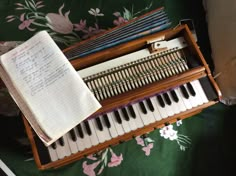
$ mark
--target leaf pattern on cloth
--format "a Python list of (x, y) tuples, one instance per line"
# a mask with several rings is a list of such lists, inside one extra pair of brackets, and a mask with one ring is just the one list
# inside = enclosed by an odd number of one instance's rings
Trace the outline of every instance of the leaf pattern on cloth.
[[(93, 176), (100, 175), (103, 171), (105, 167), (115, 167), (120, 165), (123, 160), (123, 156), (122, 154), (118, 155), (111, 149), (113, 148), (107, 148), (106, 150), (100, 151), (95, 155), (89, 155), (87, 158), (82, 164), (83, 169), (83, 173), (89, 176)], [(110, 160), (109, 158), (110, 156)]]
[[(169, 139), (171, 141), (176, 141), (179, 146), (181, 151), (185, 151), (189, 144), (190, 146), (191, 142), (191, 139), (187, 136), (182, 134), (178, 134), (178, 131), (173, 129), (173, 125), (168, 125), (164, 127), (159, 130), (160, 134), (160, 136), (166, 139)], [(182, 123), (182, 121), (177, 121), (176, 124), (178, 126), (180, 126)]]
[[(94, 16), (94, 22), (89, 22), (92, 24), (88, 24), (88, 19), (78, 19), (78, 21), (72, 21), (70, 18), (71, 13), (70, 9), (66, 9), (66, 1), (58, 8), (58, 12), (50, 12), (46, 13), (42, 11), (47, 7), (42, 0), (26, 0), (21, 3), (15, 3), (15, 14), (8, 15), (5, 19), (7, 23), (19, 21), (18, 29), (22, 31), (27, 30), (31, 32), (36, 32), (42, 30), (47, 30), (55, 42), (62, 44), (66, 47), (71, 45), (74, 43), (98, 34), (105, 31), (114, 26), (109, 26), (105, 29), (101, 28), (99, 23), (99, 19), (106, 17), (101, 8), (95, 7), (87, 10), (88, 16)], [(135, 18), (151, 8), (152, 4), (151, 2), (148, 6), (136, 12), (134, 12), (133, 8), (130, 10), (124, 7), (124, 12), (115, 12), (111, 14), (107, 14), (107, 16), (113, 16), (118, 19), (113, 19), (113, 24), (116, 26), (120, 25), (126, 22), (131, 19)]]
[(135, 139), (138, 145), (142, 146), (142, 150), (144, 151), (146, 156), (149, 156), (152, 148), (153, 148), (154, 144), (153, 145), (154, 141), (155, 140), (153, 140), (149, 137), (148, 137), (145, 135), (141, 136), (137, 136)]

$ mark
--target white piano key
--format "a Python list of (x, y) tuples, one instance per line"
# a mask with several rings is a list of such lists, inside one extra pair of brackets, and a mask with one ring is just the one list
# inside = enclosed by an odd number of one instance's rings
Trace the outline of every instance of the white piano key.
[(132, 116), (130, 111), (127, 107), (128, 111), (128, 114), (130, 118), (131, 120), (132, 118), (135, 123), (137, 128), (142, 128), (144, 125), (139, 113), (137, 109), (136, 110), (136, 106), (130, 105), (128, 106), (132, 106), (133, 109), (135, 114), (135, 118), (133, 117)]
[(171, 101), (171, 105), (170, 106), (174, 113), (175, 114), (181, 113), (180, 112), (180, 110), (177, 103), (176, 103), (171, 95), (171, 94), (168, 90), (166, 93), (168, 94)]
[(185, 106), (181, 96), (179, 93), (179, 91), (178, 91), (175, 89), (174, 89), (177, 96), (179, 100), (177, 103), (180, 111), (183, 112), (187, 110), (186, 106)]
[(150, 112), (148, 108), (147, 110), (147, 106), (143, 100), (143, 103), (145, 107), (145, 108), (147, 111), (147, 113), (146, 114), (142, 112), (142, 110), (139, 104), (137, 104), (139, 103), (135, 104), (138, 111), (142, 120), (143, 120), (144, 125), (147, 125), (152, 123), (155, 122), (155, 119), (151, 111)]
[[(50, 146), (47, 147), (51, 161), (57, 161), (58, 160), (58, 156), (56, 151), (57, 150), (53, 148), (51, 144)], [(55, 143), (55, 145), (56, 145), (56, 144)]]
[(208, 102), (208, 98), (207, 98), (205, 93), (199, 81), (200, 80), (195, 80), (193, 81), (192, 82), (192, 83), (198, 92), (201, 98), (203, 103), (207, 103)]
[(163, 97), (162, 98), (165, 104), (165, 109), (167, 113), (168, 116), (173, 116), (174, 114), (173, 110), (172, 110), (170, 105), (168, 105), (166, 100), (165, 99), (163, 94), (161, 94), (159, 95)]
[(183, 85), (187, 91), (189, 95), (189, 102), (191, 103), (192, 107), (197, 107), (198, 105), (198, 103), (195, 99), (190, 93), (188, 89), (186, 84)]
[(75, 127), (74, 130), (77, 138), (76, 143), (79, 151), (83, 151), (85, 148), (84, 142), (82, 141), (84, 141), (82, 137), (80, 137), (77, 127)]
[(109, 128), (107, 128), (106, 124), (102, 116), (99, 116), (100, 119), (103, 127), (103, 134), (106, 139), (106, 141), (110, 140), (112, 138), (110, 134)]
[(156, 107), (158, 110), (162, 119), (169, 117), (168, 116), (167, 112), (166, 111), (165, 107), (161, 107), (161, 106), (158, 101), (156, 96), (154, 96), (150, 98), (152, 101), (153, 102), (156, 104)]
[(137, 128), (136, 123), (134, 119), (130, 117), (128, 122), (131, 130), (132, 130), (132, 131), (137, 129), (138, 127)]
[(113, 112), (109, 112), (111, 113), (108, 113), (112, 120), (116, 129), (118, 135), (120, 136), (126, 133), (124, 131), (121, 123), (120, 125), (117, 121), (115, 116)]
[(159, 108), (156, 100), (154, 99), (157, 97), (153, 96), (155, 97), (151, 97), (149, 98), (154, 108), (154, 111), (152, 112), (155, 119), (155, 121), (160, 121), (162, 118), (162, 116), (159, 110)]
[(192, 96), (190, 93), (189, 88), (188, 90), (189, 94), (193, 97), (194, 101), (198, 104), (196, 105), (202, 105), (203, 103), (203, 102), (200, 95), (199, 94), (197, 88), (196, 90), (196, 86), (195, 88), (193, 82), (190, 82), (190, 83), (192, 86), (194, 90), (195, 94), (195, 96)]
[(59, 139), (55, 142), (56, 144), (56, 151), (59, 159), (61, 159), (67, 156), (70, 156), (71, 154), (71, 153), (67, 139), (66, 137), (65, 139), (65, 136), (60, 137), (63, 139), (64, 143), (64, 145), (62, 146), (59, 141)]
[[(106, 141), (110, 138), (109, 131), (108, 130), (104, 130), (105, 129), (103, 126), (103, 130), (102, 130), (99, 129), (96, 121), (95, 118), (90, 120), (92, 121), (92, 122), (96, 133), (100, 144), (101, 143), (102, 143)], [(100, 117), (95, 117), (98, 118)]]
[(108, 129), (111, 136), (113, 138), (117, 137), (118, 135), (115, 125), (113, 121), (112, 116), (110, 113), (107, 113), (107, 114), (111, 127), (109, 128)]
[(128, 110), (129, 111), (127, 108), (128, 107), (123, 107), (127, 110), (126, 111), (129, 118), (129, 121), (127, 121), (129, 125), (129, 126), (132, 131), (137, 129), (136, 123), (135, 122), (133, 118), (129, 116)]
[(145, 126), (149, 124), (148, 119), (143, 117), (144, 116), (143, 111), (142, 113), (140, 107), (138, 103), (134, 103), (133, 105), (132, 103), (133, 108), (135, 108), (140, 116), (141, 119), (144, 125)]
[(84, 136), (83, 141), (85, 148), (90, 148), (92, 145), (90, 138), (90, 137), (86, 131), (86, 128), (84, 122), (79, 123), (81, 124), (81, 126)]
[[(68, 143), (72, 154), (73, 153), (77, 153), (78, 152), (78, 148), (76, 142), (77, 141), (73, 141), (70, 134), (69, 133), (69, 132), (65, 134), (66, 139), (67, 137)], [(73, 128), (72, 130), (74, 130)]]
[(184, 97), (183, 96), (181, 92), (180, 87), (179, 87), (175, 89), (177, 90), (176, 91), (180, 96), (182, 100), (182, 101), (184, 104), (186, 108), (187, 109), (191, 109), (192, 107), (191, 103), (190, 103), (189, 99), (187, 99)]
[(127, 133), (131, 131), (128, 121), (126, 121), (123, 115), (123, 114), (120, 109), (116, 110), (118, 111), (122, 120), (122, 126), (125, 133)]
[(99, 141), (96, 133), (93, 125), (91, 120), (88, 120), (88, 123), (90, 127), (91, 131), (92, 134), (88, 137), (90, 137), (91, 144), (94, 146), (100, 143), (99, 142)]

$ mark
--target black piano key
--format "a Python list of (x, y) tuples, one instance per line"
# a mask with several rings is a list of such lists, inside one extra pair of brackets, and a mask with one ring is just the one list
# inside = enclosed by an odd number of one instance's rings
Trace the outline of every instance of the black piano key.
[(145, 106), (143, 102), (141, 101), (140, 100), (139, 104), (141, 111), (145, 114), (147, 114), (147, 111)]
[(111, 128), (111, 125), (108, 117), (107, 114), (104, 114), (103, 117), (105, 124), (107, 128)]
[(191, 83), (189, 81), (187, 84), (187, 88), (192, 96), (195, 96), (196, 94), (196, 93)]
[(171, 105), (171, 101), (169, 95), (166, 93), (164, 93), (163, 96), (165, 100), (168, 105)]
[(172, 97), (175, 102), (179, 102), (179, 99), (175, 91), (176, 90), (171, 90), (170, 93)]
[(84, 138), (84, 136), (81, 125), (79, 123), (76, 127), (79, 135), (81, 138)]
[(182, 94), (184, 98), (188, 99), (189, 97), (189, 95), (185, 87), (186, 86), (181, 85), (180, 88)]
[(90, 126), (87, 120), (85, 121), (84, 122), (86, 131), (89, 136), (93, 135), (92, 134)]
[(119, 113), (116, 109), (114, 112), (114, 113), (116, 121), (120, 124), (122, 123), (122, 121)]
[(149, 110), (153, 112), (155, 110), (153, 105), (150, 99), (148, 97), (146, 100)]
[(55, 142), (51, 144), (51, 147), (55, 150), (57, 147), (56, 143)]
[(129, 116), (125, 108), (122, 108), (121, 110), (124, 117), (126, 121), (129, 121)]
[(132, 118), (133, 117), (135, 120), (136, 116), (135, 111), (134, 110), (131, 104), (130, 106), (129, 104), (128, 109), (130, 113)]
[(211, 83), (208, 77), (202, 77), (204, 78), (200, 78), (199, 80), (202, 87), (209, 101), (215, 100), (218, 99), (218, 95), (215, 89)]
[(161, 95), (157, 95), (157, 99), (160, 105), (160, 106), (164, 108), (165, 106), (164, 100), (162, 99)]
[[(46, 148), (44, 144), (36, 135), (34, 138), (35, 143), (36, 147), (36, 148), (38, 152), (39, 159), (41, 164), (46, 164), (51, 162), (50, 156), (48, 151), (47, 146)], [(51, 145), (53, 149), (56, 149), (56, 145), (57, 144), (53, 143)]]
[(99, 117), (97, 117), (95, 118), (98, 129), (101, 131), (103, 130), (103, 127), (101, 121)]
[(74, 129), (72, 129), (69, 131), (69, 135), (72, 140), (72, 141), (76, 141), (76, 135)]
[(64, 139), (62, 137), (58, 139), (60, 145), (63, 146), (65, 145)]

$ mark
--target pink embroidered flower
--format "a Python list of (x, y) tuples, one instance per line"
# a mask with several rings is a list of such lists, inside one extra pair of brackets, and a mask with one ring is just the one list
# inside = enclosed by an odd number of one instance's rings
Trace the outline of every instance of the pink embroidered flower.
[(98, 25), (95, 23), (95, 28), (91, 27), (90, 27), (87, 29), (81, 30), (85, 33), (87, 33), (81, 38), (86, 39), (97, 34), (101, 32), (102, 32), (106, 31), (104, 29), (100, 29)]
[(108, 167), (114, 167), (120, 165), (121, 162), (123, 159), (122, 153), (120, 156), (118, 156), (114, 153), (112, 151), (112, 155), (111, 160), (108, 164)]
[(145, 148), (144, 146), (142, 149), (144, 151), (146, 156), (149, 156), (150, 154), (150, 152), (153, 147), (153, 143), (148, 144)]
[(86, 157), (89, 159), (92, 160), (97, 160), (96, 156), (95, 158), (92, 154)]
[(120, 12), (114, 12), (113, 15), (117, 17), (120, 17), (121, 16)]
[(113, 24), (117, 26), (121, 25), (122, 24), (127, 22), (129, 20), (124, 19), (121, 15), (120, 12), (115, 12), (112, 14), (118, 18), (115, 20), (113, 20)]
[(31, 19), (29, 19), (25, 20), (25, 13), (23, 13), (22, 15), (21, 13), (20, 20), (22, 23), (17, 27), (21, 30), (24, 30), (26, 28), (30, 31), (35, 31), (35, 29), (30, 28), (31, 23), (35, 20)]
[(121, 25), (122, 24), (127, 22), (129, 20), (127, 20), (120, 16), (120, 17), (117, 18), (119, 19), (113, 20), (113, 24), (117, 26)]
[(138, 136), (134, 139), (136, 139), (138, 145), (144, 146), (144, 140), (139, 136)]
[(101, 161), (98, 161), (89, 165), (88, 163), (87, 165), (87, 161), (84, 161), (82, 165), (83, 169), (83, 173), (89, 176), (96, 176), (94, 169), (99, 165)]
[(66, 12), (64, 16), (62, 13), (62, 10), (64, 6), (64, 4), (59, 8), (58, 12), (59, 12), (58, 14), (54, 13), (48, 13), (46, 16), (47, 22), (48, 20), (47, 26), (48, 26), (53, 30), (59, 33), (66, 34), (68, 34), (72, 32), (73, 30), (73, 25), (69, 19), (69, 15), (70, 11)]
[(0, 45), (0, 55), (1, 55), (7, 52), (8, 51), (9, 51), (14, 48), (21, 43), (23, 42), (17, 41), (7, 41), (5, 42), (1, 42)]
[(86, 27), (86, 20), (83, 20), (81, 19), (79, 24), (74, 24), (74, 28), (75, 26), (74, 30), (77, 31), (81, 31), (85, 29)]

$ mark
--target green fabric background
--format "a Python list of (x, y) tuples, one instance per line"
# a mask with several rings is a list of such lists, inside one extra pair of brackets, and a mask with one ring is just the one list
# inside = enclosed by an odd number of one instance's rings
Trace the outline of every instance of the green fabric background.
[[(154, 142), (154, 146), (151, 152), (150, 156), (146, 156), (139, 145), (133, 140), (111, 148), (117, 154), (123, 153), (123, 160), (120, 166), (110, 168), (106, 167), (100, 175), (123, 176), (129, 175), (144, 176), (154, 175), (167, 176), (228, 175), (232, 171), (235, 155), (233, 140), (234, 138), (234, 129), (236, 110), (235, 106), (229, 107), (220, 103), (206, 109), (201, 113), (183, 121), (183, 125), (179, 127), (174, 126), (178, 131), (179, 134), (184, 134), (191, 138), (191, 143), (185, 151), (181, 151), (175, 141), (166, 140), (160, 136), (159, 130), (155, 130), (148, 135)], [(18, 144), (15, 139), (25, 136), (24, 128), (20, 117), (4, 118), (0, 118), (0, 139), (1, 143), (0, 148), (0, 157), (17, 176), (74, 176), (83, 175), (82, 163), (85, 159), (76, 162), (55, 170), (53, 169), (43, 171), (39, 171), (36, 167), (34, 161), (23, 161), (31, 156), (25, 152), (30, 150)], [(71, 21), (77, 22), (81, 19), (87, 19), (87, 23), (94, 23), (93, 18), (89, 16), (87, 11), (91, 8), (100, 8), (104, 14), (111, 14), (106, 16), (99, 21), (100, 26), (107, 28), (113, 27), (112, 21), (114, 20), (113, 12), (118, 11), (123, 11), (124, 7), (131, 9), (134, 8), (137, 12), (152, 2), (148, 0), (84, 0), (77, 1), (73, 0), (48, 0), (43, 3), (48, 5), (44, 8), (45, 12), (53, 12), (57, 13), (59, 7), (65, 2), (66, 11), (70, 8), (70, 13), (74, 15), (70, 17)], [(172, 27), (176, 26), (180, 19), (189, 18), (193, 18), (198, 36), (198, 42), (199, 46), (211, 68), (214, 68), (210, 55), (210, 47), (207, 32), (207, 28), (201, 0), (190, 1), (188, 0), (153, 0), (151, 10), (159, 7), (164, 6), (172, 23)], [(7, 24), (5, 17), (14, 13), (14, 2), (23, 2), (25, 1), (0, 0), (0, 41), (8, 41), (15, 40), (24, 41), (30, 37), (35, 33), (27, 30), (19, 31), (18, 28), (19, 22), (15, 21)]]

